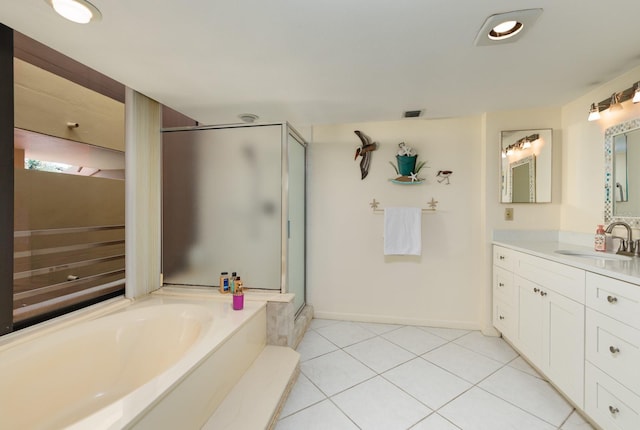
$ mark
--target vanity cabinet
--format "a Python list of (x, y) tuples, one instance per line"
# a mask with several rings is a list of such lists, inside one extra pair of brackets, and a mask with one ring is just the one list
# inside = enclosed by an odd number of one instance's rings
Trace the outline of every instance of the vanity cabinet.
[(507, 336), (511, 337), (517, 332), (517, 298), (512, 269), (512, 255), (508, 249), (495, 247), (494, 252), (493, 285), (493, 323), (495, 327)]
[[(493, 288), (494, 294), (494, 325), (513, 346), (536, 367), (579, 408), (603, 429), (627, 430), (640, 428), (640, 286), (596, 273), (499, 246), (494, 246)], [(512, 318), (500, 319), (502, 313)]]
[[(494, 257), (505, 253), (509, 255), (512, 279), (512, 314), (516, 321), (504, 327), (502, 334), (533, 364), (539, 369), (578, 406), (582, 407), (584, 392), (584, 305), (585, 271), (515, 251), (494, 246)], [(494, 311), (499, 308), (502, 298), (494, 296)], [(496, 317), (494, 313), (494, 325), (501, 331), (501, 325), (495, 325)], [(494, 263), (494, 270), (502, 268)], [(494, 279), (494, 292), (496, 287)]]
[(586, 350), (585, 389), (585, 410), (602, 428), (621, 429), (636, 429), (640, 428), (640, 321), (640, 286), (592, 273), (588, 273), (586, 283)]

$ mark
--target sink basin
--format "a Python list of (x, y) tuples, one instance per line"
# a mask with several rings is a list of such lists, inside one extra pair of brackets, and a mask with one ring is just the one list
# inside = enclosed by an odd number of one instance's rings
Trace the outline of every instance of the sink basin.
[(592, 251), (572, 250), (564, 249), (560, 249), (555, 251), (555, 253), (570, 256), (586, 258), (595, 259), (608, 260), (627, 261), (631, 260), (631, 257), (615, 254), (607, 253)]

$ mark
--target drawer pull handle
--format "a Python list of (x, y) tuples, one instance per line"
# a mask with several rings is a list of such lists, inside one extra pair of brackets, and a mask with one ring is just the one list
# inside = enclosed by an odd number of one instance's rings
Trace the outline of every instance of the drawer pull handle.
[(501, 255), (499, 257), (500, 260), (504, 260), (505, 258), (505, 256)]
[(499, 318), (500, 320), (504, 320), (506, 318), (504, 316), (500, 315)]
[(66, 124), (69, 129), (76, 128), (80, 127), (79, 126), (79, 123), (73, 122), (67, 122), (67, 124)]
[(536, 293), (540, 292), (540, 289), (536, 288), (533, 289), (534, 293)]
[(614, 415), (618, 413), (619, 413), (619, 409), (612, 406), (609, 406), (609, 410), (612, 415)]
[(541, 296), (546, 296), (547, 294), (547, 293), (541, 290), (540, 293)]
[(499, 286), (500, 287), (504, 287), (504, 283), (501, 283), (500, 281)]
[(609, 296), (611, 295), (607, 296), (607, 301), (612, 304), (617, 302), (617, 297), (613, 296)]
[(609, 351), (613, 354), (619, 353), (620, 351), (620, 349), (616, 347), (612, 346), (610, 346), (609, 349)]

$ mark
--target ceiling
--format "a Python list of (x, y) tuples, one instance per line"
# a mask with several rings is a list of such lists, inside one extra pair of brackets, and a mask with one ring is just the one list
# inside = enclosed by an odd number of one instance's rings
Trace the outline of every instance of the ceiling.
[[(259, 115), (262, 122), (287, 120), (300, 127), (316, 124), (393, 120), (401, 118), (404, 110), (425, 109), (423, 119), (474, 115), (494, 111), (563, 105), (640, 64), (638, 22), (640, 2), (636, 0), (609, 0), (585, 4), (584, 0), (393, 0), (325, 0), (316, 2), (293, 0), (192, 0), (176, 1), (152, 0), (91, 0), (102, 11), (103, 20), (87, 25), (74, 24), (57, 16), (44, 0), (0, 1), (0, 22), (126, 85), (205, 124), (239, 123), (238, 115), (247, 112)], [(529, 8), (543, 8), (543, 13), (518, 42), (494, 46), (474, 46), (475, 35), (490, 14)]]

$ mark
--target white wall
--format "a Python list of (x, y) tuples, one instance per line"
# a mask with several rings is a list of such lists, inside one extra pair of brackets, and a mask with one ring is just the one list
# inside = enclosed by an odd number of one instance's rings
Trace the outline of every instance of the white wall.
[[(496, 333), (491, 324), (492, 300), (492, 253), (491, 244), (494, 230), (556, 230), (560, 228), (560, 220), (562, 196), (561, 191), (562, 177), (561, 172), (563, 143), (561, 125), (561, 112), (559, 108), (525, 110), (485, 113), (484, 136), (485, 144), (483, 180), (485, 184), (485, 200), (484, 215), (485, 223), (483, 227), (484, 240), (482, 252), (478, 256), (481, 269), (477, 277), (484, 280), (479, 308), (479, 323), (485, 334)], [(551, 203), (532, 204), (528, 203), (499, 203), (500, 195), (500, 135), (502, 130), (538, 129), (551, 128), (553, 149), (552, 158), (552, 180)], [(513, 222), (504, 220), (504, 208), (513, 208), (514, 216)]]
[[(479, 328), (480, 310), (478, 303), (485, 287), (479, 274), (484, 244), (482, 214), (482, 116), (437, 120), (416, 120), (319, 126), (313, 127), (313, 141), (309, 149), (308, 230), (308, 258), (307, 301), (314, 306), (316, 317), (471, 328)], [(373, 214), (369, 204), (374, 197), (382, 206), (425, 206), (432, 197), (439, 202), (437, 213), (423, 215), (422, 234), (422, 257), (384, 257), (383, 252), (383, 214)], [(395, 160), (397, 145), (401, 140), (418, 150), (418, 160), (427, 160), (430, 167), (421, 172), (428, 182), (418, 185), (398, 185), (388, 181), (397, 175), (388, 162)], [(354, 162), (354, 153), (360, 142), (353, 130), (361, 130), (380, 144), (372, 159), (369, 176), (361, 181), (358, 160)], [(435, 176), (438, 170), (453, 170), (450, 186), (437, 182)], [(497, 180), (492, 182), (497, 192)]]

